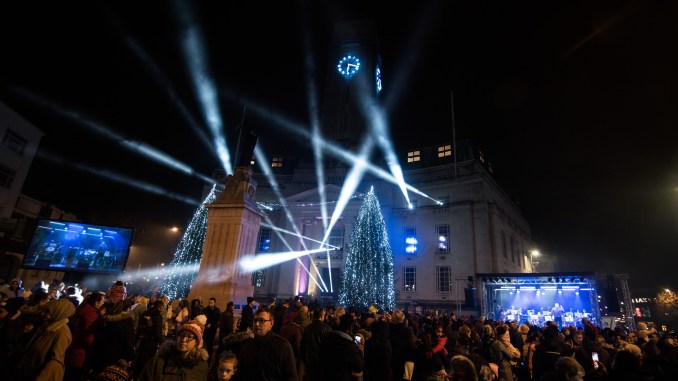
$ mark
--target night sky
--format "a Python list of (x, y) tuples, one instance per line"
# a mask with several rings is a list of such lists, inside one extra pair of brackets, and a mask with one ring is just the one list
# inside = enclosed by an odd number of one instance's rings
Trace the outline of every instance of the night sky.
[[(196, 207), (79, 171), (76, 164), (113, 172), (198, 200), (204, 186), (200, 180), (166, 168), (129, 151), (50, 108), (68, 110), (108, 128), (120, 136), (149, 144), (208, 176), (221, 164), (205, 147), (172, 101), (174, 93), (201, 126), (205, 125), (180, 42), (189, 32), (185, 19), (194, 19), (199, 27), (211, 76), (219, 92), (220, 110), (229, 145), (235, 143), (235, 127), (243, 115), (239, 98), (249, 100), (308, 125), (308, 98), (304, 38), (308, 38), (316, 69), (312, 74), (320, 92), (328, 58), (331, 25), (336, 20), (370, 15), (379, 27), (385, 96), (395, 100), (389, 116), (394, 144), (402, 150), (451, 140), (450, 92), (454, 92), (454, 113), (458, 138), (472, 138), (484, 147), (501, 185), (523, 210), (540, 251), (556, 261), (558, 270), (630, 274), (630, 287), (678, 287), (678, 120), (678, 5), (674, 1), (629, 1), (522, 2), (434, 1), (418, 4), (381, 1), (341, 1), (335, 6), (303, 5), (301, 1), (84, 2), (27, 2), (0, 5), (0, 99), (45, 133), (39, 148), (62, 163), (36, 157), (23, 193), (77, 215), (84, 222), (135, 227), (137, 243), (156, 247), (154, 254), (168, 256), (173, 239), (162, 232), (173, 225), (185, 226)], [(258, 133), (260, 145), (270, 154), (301, 150), (294, 140), (254, 113), (247, 112), (244, 123)], [(389, 86), (403, 79), (403, 85), (395, 90)]]

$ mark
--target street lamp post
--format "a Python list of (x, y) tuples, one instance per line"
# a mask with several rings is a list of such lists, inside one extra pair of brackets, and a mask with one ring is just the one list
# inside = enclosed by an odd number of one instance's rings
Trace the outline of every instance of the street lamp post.
[(539, 256), (540, 254), (541, 253), (537, 250), (533, 250), (531, 251), (530, 252), (531, 271), (533, 274), (535, 266), (540, 262), (534, 262), (533, 259), (534, 256)]

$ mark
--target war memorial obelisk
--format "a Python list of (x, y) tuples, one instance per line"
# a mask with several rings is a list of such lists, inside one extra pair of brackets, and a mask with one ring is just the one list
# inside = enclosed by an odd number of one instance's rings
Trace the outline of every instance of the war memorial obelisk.
[(202, 298), (204, 305), (210, 297), (215, 297), (219, 306), (223, 306), (229, 301), (239, 304), (246, 304), (246, 298), (253, 295), (251, 273), (243, 271), (238, 264), (242, 256), (255, 254), (257, 238), (263, 216), (255, 201), (256, 183), (252, 178), (250, 162), (257, 139), (256, 134), (241, 129), (241, 136), (238, 144), (235, 173), (227, 176), (224, 190), (216, 200), (208, 205), (208, 217), (206, 235), (198, 275), (190, 290), (189, 300)]

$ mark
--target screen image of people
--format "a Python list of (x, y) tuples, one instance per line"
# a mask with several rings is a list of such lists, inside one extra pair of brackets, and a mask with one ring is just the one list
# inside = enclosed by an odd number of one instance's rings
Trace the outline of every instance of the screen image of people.
[(123, 271), (128, 257), (132, 236), (133, 229), (105, 226), (92, 225), (81, 223), (46, 220), (39, 220), (22, 266), (30, 268), (104, 272), (116, 273)]

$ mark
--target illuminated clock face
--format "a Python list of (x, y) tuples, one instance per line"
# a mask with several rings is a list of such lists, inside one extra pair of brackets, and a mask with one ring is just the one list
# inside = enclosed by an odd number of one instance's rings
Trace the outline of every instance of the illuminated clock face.
[(337, 69), (339, 73), (346, 77), (350, 77), (358, 71), (360, 67), (360, 61), (358, 57), (353, 55), (347, 55), (342, 58), (337, 65)]

